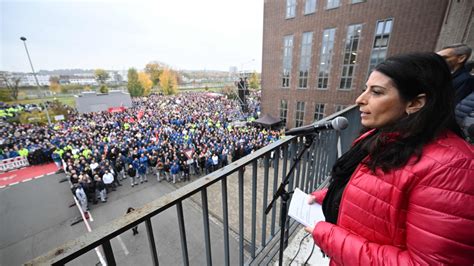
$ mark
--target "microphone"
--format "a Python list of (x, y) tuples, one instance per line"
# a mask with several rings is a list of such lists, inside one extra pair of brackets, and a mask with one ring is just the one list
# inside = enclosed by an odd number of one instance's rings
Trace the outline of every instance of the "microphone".
[(335, 129), (336, 130), (342, 130), (348, 127), (348, 122), (347, 118), (339, 116), (340, 117), (337, 117), (332, 120), (320, 123), (314, 123), (310, 125), (295, 128), (285, 131), (285, 135), (306, 135), (316, 133), (320, 131), (327, 130)]

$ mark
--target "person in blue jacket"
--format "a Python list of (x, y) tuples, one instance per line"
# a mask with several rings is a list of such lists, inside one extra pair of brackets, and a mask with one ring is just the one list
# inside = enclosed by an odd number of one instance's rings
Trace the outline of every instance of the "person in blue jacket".
[(178, 176), (180, 169), (180, 168), (178, 164), (179, 163), (173, 162), (173, 164), (170, 169), (171, 174), (173, 179), (173, 184), (177, 183), (176, 182), (177, 176), (179, 180), (179, 178)]
[(147, 178), (146, 174), (147, 168), (145, 164), (146, 163), (140, 163), (138, 168), (138, 172), (139, 178), (140, 183), (147, 182)]

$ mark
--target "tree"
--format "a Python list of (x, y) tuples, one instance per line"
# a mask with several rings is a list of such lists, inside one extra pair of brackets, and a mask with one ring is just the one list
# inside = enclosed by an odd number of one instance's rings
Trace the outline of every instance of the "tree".
[(109, 91), (108, 87), (105, 85), (101, 85), (99, 90), (101, 94), (102, 93), (108, 93)]
[(160, 77), (166, 67), (166, 64), (155, 61), (152, 61), (145, 66), (145, 71), (148, 75), (149, 74), (150, 79), (152, 82), (154, 87), (160, 83)]
[(6, 73), (2, 72), (4, 73), (0, 73), (0, 80), (4, 82), (10, 94), (11, 99), (16, 100), (18, 99), (19, 88), (19, 84), (21, 80), (21, 77), (8, 77)]
[(138, 79), (140, 83), (143, 88), (144, 92), (143, 93), (144, 96), (148, 96), (151, 92), (151, 89), (153, 85), (153, 83), (148, 74), (144, 72), (139, 72), (138, 75)]
[(105, 70), (101, 69), (96, 69), (95, 72), (95, 78), (99, 84), (103, 85), (110, 76), (109, 75)]
[(62, 88), (59, 82), (59, 77), (55, 76), (51, 76), (49, 80), (50, 82), (50, 91), (52, 91), (54, 93), (58, 93), (62, 92)]
[(229, 99), (234, 100), (238, 98), (238, 94), (237, 93), (236, 88), (235, 86), (225, 85), (223, 89), (220, 91)]
[(258, 76), (256, 72), (253, 72), (250, 77), (249, 82), (249, 87), (253, 89), (254, 89), (254, 90), (259, 88), (259, 80)]
[(133, 68), (130, 68), (128, 71), (128, 81), (127, 88), (129, 92), (132, 97), (142, 96), (144, 91), (144, 90), (139, 81), (138, 76), (137, 70)]
[(169, 95), (176, 94), (177, 92), (177, 81), (176, 74), (172, 71), (169, 69), (165, 69), (161, 75), (160, 76), (160, 86), (162, 91), (165, 95)]

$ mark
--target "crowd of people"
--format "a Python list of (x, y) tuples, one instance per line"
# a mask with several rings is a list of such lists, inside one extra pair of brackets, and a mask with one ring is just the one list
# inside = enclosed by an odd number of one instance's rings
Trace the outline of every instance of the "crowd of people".
[(85, 196), (89, 202), (107, 201), (107, 191), (114, 190), (127, 178), (131, 187), (147, 182), (151, 175), (159, 181), (177, 182), (189, 181), (191, 176), (198, 176), (210, 173), (280, 138), (280, 132), (260, 128), (249, 125), (236, 127), (233, 122), (254, 116), (258, 110), (257, 100), (250, 100), (252, 104), (248, 114), (242, 114), (239, 103), (228, 99), (222, 95), (210, 95), (203, 93), (185, 93), (177, 96), (168, 96), (154, 95), (147, 97), (133, 99), (133, 107), (121, 112), (110, 113), (106, 111), (82, 114), (72, 113), (67, 120), (58, 122), (51, 126), (16, 125), (8, 124), (0, 130), (0, 136), (5, 153), (14, 155), (23, 149), (42, 151), (46, 160), (54, 160), (58, 167), (62, 167), (73, 186), (75, 195), (79, 198)]

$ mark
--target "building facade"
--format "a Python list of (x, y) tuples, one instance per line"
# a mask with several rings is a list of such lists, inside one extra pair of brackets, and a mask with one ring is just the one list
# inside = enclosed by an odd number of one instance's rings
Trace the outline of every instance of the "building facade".
[[(262, 57), (262, 114), (270, 114), (283, 120), (288, 128), (296, 127), (307, 124), (352, 105), (364, 86), (371, 69), (390, 55), (418, 51), (434, 51), (441, 44), (450, 40), (440, 41), (441, 32), (447, 26), (446, 19), (452, 10), (458, 10), (457, 5), (472, 6), (474, 1), (468, 0), (291, 0), (265, 0), (264, 7), (263, 50)], [(462, 31), (467, 40), (470, 32)]]
[[(22, 75), (22, 78), (20, 82), (19, 86), (23, 86), (27, 87), (30, 86), (30, 87), (37, 86), (35, 75), (31, 74), (24, 74), (26, 75)], [(50, 75), (40, 75), (36, 74), (36, 77), (40, 86), (49, 86), (50, 84)]]

